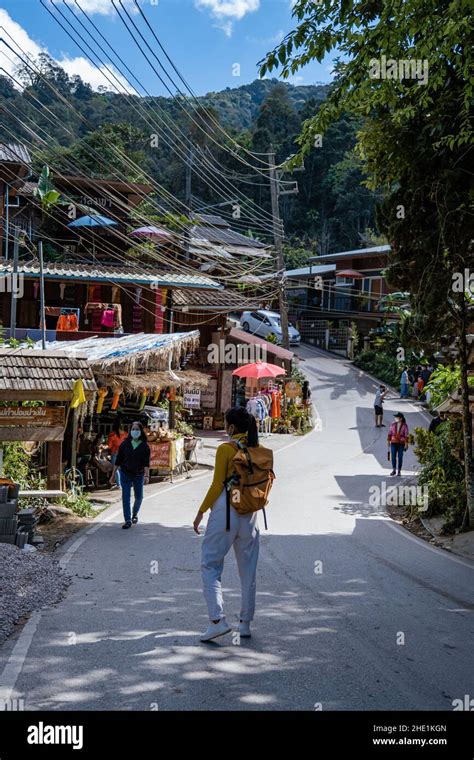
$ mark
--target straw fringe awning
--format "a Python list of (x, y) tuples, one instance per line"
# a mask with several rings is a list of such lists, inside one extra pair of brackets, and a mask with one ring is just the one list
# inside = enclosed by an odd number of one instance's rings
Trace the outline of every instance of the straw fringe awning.
[(145, 373), (150, 374), (164, 372), (171, 366), (179, 365), (182, 359), (188, 354), (194, 353), (199, 346), (200, 338), (198, 331), (193, 331), (187, 336), (180, 335), (178, 339), (170, 341), (162, 346), (143, 346), (143, 350), (137, 350), (133, 353), (129, 353), (119, 356), (112, 356), (105, 358), (90, 358), (90, 364), (94, 374), (113, 375), (117, 374), (128, 376)]
[(188, 371), (165, 371), (147, 372), (136, 375), (108, 374), (96, 373), (96, 378), (98, 382), (99, 386), (108, 387), (114, 392), (121, 389), (128, 395), (140, 395), (145, 388), (150, 392), (155, 392), (167, 387), (186, 387), (205, 388), (209, 383), (209, 376), (199, 372), (190, 370)]

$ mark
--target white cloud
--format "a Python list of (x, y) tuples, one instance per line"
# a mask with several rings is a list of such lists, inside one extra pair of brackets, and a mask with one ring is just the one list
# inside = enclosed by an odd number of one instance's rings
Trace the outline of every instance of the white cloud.
[[(13, 20), (5, 10), (0, 9), (0, 37), (4, 37), (5, 41), (20, 55), (24, 58), (28, 56), (35, 58), (42, 52), (48, 53), (47, 48), (31, 38), (28, 34), (18, 23)], [(86, 82), (96, 89), (102, 84), (113, 91), (116, 80), (101, 66), (103, 74), (84, 57), (70, 57), (65, 55), (55, 61), (70, 75), (78, 74)], [(0, 67), (4, 68), (9, 74), (13, 74), (17, 65), (21, 63), (21, 59), (0, 42)], [(126, 90), (131, 91), (124, 78), (114, 69), (115, 74)], [(92, 5), (96, 7), (103, 4), (102, 0), (85, 0)], [(113, 84), (108, 81), (105, 74), (107, 75)], [(84, 0), (81, 5), (85, 6)]]
[[(115, 14), (115, 10), (111, 0), (81, 0), (80, 5), (85, 12), (92, 15), (96, 14), (99, 15), (110, 15)], [(138, 12), (135, 5), (132, 2), (132, 0), (125, 0), (125, 5), (129, 5), (131, 10)], [(79, 11), (71, 2), (70, 9)]]
[(196, 8), (210, 11), (211, 15), (214, 19), (218, 27), (223, 30), (227, 36), (231, 36), (234, 22), (239, 21), (248, 13), (256, 11), (260, 8), (260, 0), (194, 0)]
[(262, 45), (275, 45), (282, 41), (285, 35), (284, 30), (280, 29), (273, 35), (266, 37), (256, 37), (248, 36), (246, 39), (248, 42), (255, 43)]

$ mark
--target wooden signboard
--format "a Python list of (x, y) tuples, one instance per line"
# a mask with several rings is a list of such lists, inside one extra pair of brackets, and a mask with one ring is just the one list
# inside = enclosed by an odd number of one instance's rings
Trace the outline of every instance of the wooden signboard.
[(285, 384), (285, 392), (287, 397), (291, 399), (297, 398), (302, 396), (302, 387), (296, 380), (291, 380)]
[(171, 462), (171, 440), (166, 442), (158, 443), (150, 442), (149, 444), (151, 452), (150, 461), (150, 469), (162, 469), (169, 470)]
[(63, 441), (65, 426), (65, 406), (53, 407), (31, 407), (9, 406), (0, 408), (0, 440), (7, 441)]

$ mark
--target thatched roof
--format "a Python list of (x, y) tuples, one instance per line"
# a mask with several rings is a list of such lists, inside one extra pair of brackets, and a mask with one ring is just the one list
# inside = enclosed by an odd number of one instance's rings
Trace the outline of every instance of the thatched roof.
[(95, 374), (108, 375), (113, 375), (117, 374), (129, 376), (147, 372), (166, 371), (171, 366), (179, 366), (181, 361), (186, 355), (194, 352), (199, 345), (200, 335), (198, 329), (190, 332), (165, 334), (139, 334), (127, 335), (117, 338), (104, 338), (96, 337), (75, 341), (58, 341), (48, 344), (48, 348), (64, 351), (73, 356), (79, 352), (87, 355), (90, 366)]
[(191, 370), (185, 371), (164, 371), (146, 372), (134, 375), (118, 374), (96, 373), (96, 377), (100, 386), (105, 386), (109, 388), (113, 391), (121, 389), (126, 393), (130, 395), (141, 394), (144, 389), (153, 392), (168, 387), (197, 387), (202, 388), (207, 386), (209, 382), (209, 376), (199, 372)]

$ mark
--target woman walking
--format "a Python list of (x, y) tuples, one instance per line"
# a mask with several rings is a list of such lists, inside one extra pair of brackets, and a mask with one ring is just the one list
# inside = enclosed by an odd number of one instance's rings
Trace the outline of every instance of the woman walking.
[(230, 530), (226, 529), (227, 503), (225, 483), (235, 474), (232, 460), (238, 449), (238, 442), (249, 448), (258, 447), (258, 434), (256, 420), (245, 408), (234, 407), (226, 412), (225, 419), (226, 432), (234, 443), (222, 443), (217, 450), (213, 481), (194, 521), (194, 531), (199, 534), (199, 526), (206, 511), (211, 510), (203, 541), (201, 570), (204, 594), (208, 609), (209, 625), (206, 631), (200, 636), (200, 641), (208, 641), (232, 631), (224, 615), (221, 580), (224, 564), (224, 558), (233, 545), (241, 583), (241, 603), (239, 632), (241, 637), (250, 638), (250, 624), (254, 616), (256, 589), (256, 573), (259, 550), (259, 531), (257, 523), (257, 513), (240, 514), (230, 505)]
[[(149, 482), (150, 450), (143, 426), (140, 422), (133, 422), (129, 434), (119, 447), (113, 471), (110, 480), (113, 484), (117, 469), (120, 469), (120, 479), (122, 491), (122, 499), (124, 519), (123, 529), (127, 529), (138, 522), (138, 515), (143, 499), (143, 486)], [(133, 487), (134, 493), (134, 500), (133, 513), (131, 513), (131, 491)]]
[(403, 454), (406, 450), (408, 445), (409, 430), (406, 421), (405, 417), (402, 413), (398, 412), (393, 416), (397, 419), (391, 425), (389, 430), (387, 439), (391, 452), (392, 469), (391, 476), (400, 475), (403, 461)]
[[(123, 429), (119, 420), (117, 418), (114, 422), (111, 432), (108, 437), (108, 447), (110, 451), (112, 465), (115, 466), (119, 448), (122, 442), (127, 438), (127, 434)], [(118, 469), (115, 470), (115, 485), (112, 481), (111, 487), (120, 487), (120, 473)]]

